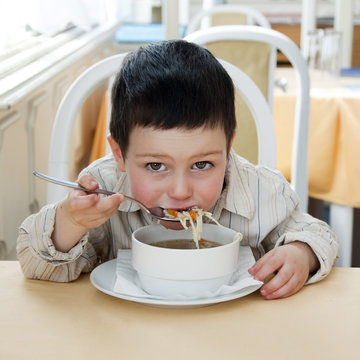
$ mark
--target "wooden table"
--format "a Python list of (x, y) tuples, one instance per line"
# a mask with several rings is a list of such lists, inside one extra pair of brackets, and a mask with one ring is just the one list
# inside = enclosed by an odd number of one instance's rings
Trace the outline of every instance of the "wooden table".
[(330, 276), (321, 282), (306, 286), (296, 295), (283, 300), (265, 301), (258, 292), (245, 297), (215, 305), (194, 309), (164, 309), (151, 307), (109, 296), (99, 291), (90, 283), (88, 275), (83, 275), (75, 282), (66, 284), (24, 279), (17, 261), (0, 261), (0, 359), (113, 359), (117, 358), (126, 359), (244, 359), (249, 360), (280, 359), (337, 359), (359, 359), (360, 311), (360, 268), (334, 268)]

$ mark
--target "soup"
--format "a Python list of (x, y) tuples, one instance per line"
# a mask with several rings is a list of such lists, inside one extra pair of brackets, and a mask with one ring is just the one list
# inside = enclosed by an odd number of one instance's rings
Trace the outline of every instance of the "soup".
[[(204, 216), (208, 218), (212, 221), (216, 223), (217, 225), (222, 226), (218, 221), (213, 218), (211, 213), (198, 208), (193, 208), (188, 210), (179, 211), (172, 209), (164, 209), (164, 213), (165, 217), (173, 219), (178, 219), (184, 228), (184, 229), (188, 229), (188, 223), (190, 224), (192, 231), (193, 239), (196, 248), (200, 249), (201, 234), (203, 221)], [(204, 246), (204, 244), (202, 248), (215, 247), (213, 246)], [(188, 248), (194, 248), (192, 247), (185, 247)], [(220, 244), (216, 245), (219, 246)]]
[[(154, 242), (150, 243), (149, 245), (165, 248), (174, 249), (197, 249), (196, 243), (191, 239), (175, 239), (171, 240), (166, 240)], [(223, 244), (217, 242), (200, 239), (199, 242), (199, 249), (203, 249), (217, 247), (222, 245)]]

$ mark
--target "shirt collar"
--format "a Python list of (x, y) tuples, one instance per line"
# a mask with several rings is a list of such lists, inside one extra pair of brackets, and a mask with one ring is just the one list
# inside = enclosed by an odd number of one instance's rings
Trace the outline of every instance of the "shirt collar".
[[(119, 192), (125, 195), (132, 196), (131, 189), (128, 177), (126, 173), (125, 172), (121, 172), (117, 170), (119, 174), (118, 175), (118, 180), (113, 191), (115, 192)], [(140, 209), (139, 205), (135, 202), (130, 201), (125, 199), (120, 205), (118, 209), (119, 211), (128, 212), (134, 212), (140, 210)]]

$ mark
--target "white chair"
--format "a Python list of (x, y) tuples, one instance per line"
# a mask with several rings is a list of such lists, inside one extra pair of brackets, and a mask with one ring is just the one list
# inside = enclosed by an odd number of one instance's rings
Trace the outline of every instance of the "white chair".
[[(201, 10), (192, 17), (187, 25), (186, 34), (187, 35), (197, 30), (201, 29), (205, 27), (214, 26), (214, 24), (209, 21), (205, 22), (203, 20), (220, 14), (227, 15), (233, 17), (234, 14), (239, 15), (244, 15), (246, 18), (246, 24), (251, 25), (257, 25), (262, 26), (266, 28), (271, 28), (270, 22), (267, 19), (261, 12), (251, 7), (245, 5), (231, 4), (225, 4), (223, 5), (216, 5), (209, 8)], [(227, 24), (220, 24), (223, 25), (229, 25)]]
[[(259, 11), (249, 6), (236, 4), (223, 4), (213, 6), (207, 9), (204, 9), (195, 14), (190, 20), (186, 29), (186, 37), (195, 31), (215, 26), (232, 25), (256, 25), (270, 29), (271, 25), (265, 16)], [(233, 52), (229, 51), (234, 43), (222, 44), (221, 49), (217, 43), (211, 50), (217, 58), (221, 58), (239, 67), (249, 75), (257, 84), (261, 89), (272, 108), (274, 81), (276, 58), (276, 48), (271, 48), (270, 52), (266, 46), (258, 48), (254, 51), (261, 52), (261, 58), (268, 58), (268, 69), (263, 69), (264, 59), (245, 64), (247, 61), (240, 58)], [(267, 75), (266, 80), (259, 76), (264, 74), (264, 71)], [(223, 42), (230, 39), (218, 40)], [(243, 15), (245, 19), (238, 17)]]
[[(75, 120), (83, 103), (92, 92), (105, 82), (111, 84), (114, 74), (119, 70), (126, 53), (107, 58), (93, 65), (81, 74), (72, 84), (66, 92), (60, 104), (56, 114), (52, 131), (49, 153), (48, 169), (48, 173), (61, 179), (69, 179), (69, 161), (71, 137)], [(50, 203), (55, 202), (63, 198), (67, 193), (67, 189), (48, 183), (47, 200)]]
[(296, 103), (294, 126), (294, 134), (292, 152), (291, 185), (300, 197), (302, 210), (307, 212), (308, 196), (308, 172), (307, 168), (308, 160), (308, 133), (309, 111), (309, 76), (306, 62), (296, 44), (286, 36), (279, 32), (274, 30), (258, 26), (238, 25), (230, 25), (226, 26), (217, 26), (197, 31), (188, 35), (185, 40), (196, 43), (203, 46), (212, 42), (227, 40), (233, 40), (259, 42), (268, 44), (281, 51), (289, 60), (296, 72), (297, 76), (297, 87), (298, 91)]
[[(57, 112), (52, 132), (51, 139), (48, 169), (48, 174), (63, 179), (68, 179), (69, 175), (69, 158), (70, 140), (74, 121), (82, 104), (89, 94), (101, 84), (111, 78), (120, 68), (122, 62), (126, 54), (119, 54), (103, 60), (95, 64), (78, 77), (66, 93), (61, 103)], [(258, 152), (258, 162), (276, 169), (276, 147), (275, 132), (271, 110), (266, 100), (261, 92), (252, 80), (243, 72), (235, 66), (224, 61), (220, 60), (232, 79), (236, 89), (244, 99), (248, 105), (255, 120), (257, 130), (259, 147)], [(67, 190), (54, 184), (48, 183), (47, 202), (55, 202), (63, 198), (67, 195)]]

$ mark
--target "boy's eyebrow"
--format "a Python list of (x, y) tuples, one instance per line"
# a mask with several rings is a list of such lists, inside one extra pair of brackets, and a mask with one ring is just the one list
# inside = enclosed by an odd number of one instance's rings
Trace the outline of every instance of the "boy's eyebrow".
[[(224, 151), (220, 150), (210, 150), (212, 151), (208, 151), (195, 154), (191, 157), (205, 157), (215, 155), (222, 155)], [(172, 156), (162, 153), (153, 153), (147, 152), (145, 153), (139, 153), (134, 157), (160, 157), (165, 158), (170, 157)]]
[(205, 157), (213, 155), (221, 155), (223, 154), (223, 150), (213, 150), (209, 151), (196, 154), (195, 156), (204, 157)]
[(148, 152), (144, 153), (138, 153), (134, 156), (137, 157), (165, 157), (166, 155), (159, 153), (153, 153)]

